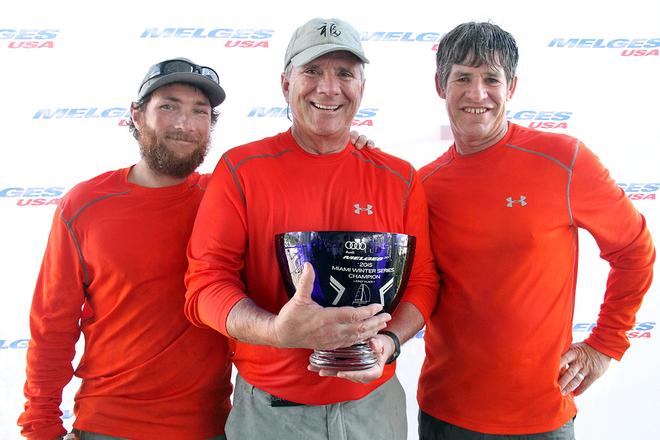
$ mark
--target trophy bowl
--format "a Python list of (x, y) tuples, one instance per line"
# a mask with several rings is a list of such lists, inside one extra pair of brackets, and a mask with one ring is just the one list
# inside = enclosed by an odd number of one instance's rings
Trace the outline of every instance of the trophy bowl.
[[(393, 313), (405, 289), (412, 266), (415, 248), (415, 237), (406, 234), (382, 232), (340, 231), (304, 231), (280, 233), (275, 236), (276, 253), (281, 274), (289, 297), (293, 296), (305, 262), (310, 262), (316, 272), (312, 294), (313, 301), (324, 307), (362, 306), (374, 303), (382, 303), (384, 312)], [(328, 350), (315, 350), (310, 357), (310, 364), (319, 368), (348, 371), (368, 369), (377, 363), (377, 357), (366, 342), (360, 342), (350, 347)]]

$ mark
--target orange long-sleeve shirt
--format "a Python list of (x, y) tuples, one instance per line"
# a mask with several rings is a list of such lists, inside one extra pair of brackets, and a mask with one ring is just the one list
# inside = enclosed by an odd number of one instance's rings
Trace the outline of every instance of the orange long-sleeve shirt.
[[(403, 300), (414, 304), (426, 318), (436, 302), (437, 277), (430, 249), (426, 200), (416, 173), (410, 164), (379, 151), (356, 150), (350, 143), (341, 153), (326, 155), (312, 155), (299, 148), (289, 131), (279, 135), (229, 150), (219, 161), (200, 207), (188, 249), (190, 266), (186, 278), (187, 290), (186, 313), (195, 324), (204, 325), (199, 316), (199, 309), (206, 308), (205, 316), (217, 316), (211, 326), (226, 334), (226, 318), (232, 307), (248, 295), (259, 307), (276, 314), (288, 300), (276, 259), (274, 237), (276, 233), (307, 230), (357, 230), (399, 232), (417, 236), (417, 247), (411, 274)], [(320, 377), (306, 368), (311, 351), (303, 349), (282, 349), (237, 342), (233, 362), (247, 382), (267, 392), (290, 401), (309, 404), (325, 404), (362, 398), (394, 374), (394, 365), (387, 366), (381, 378), (365, 386), (336, 378)]]
[(75, 427), (82, 430), (135, 439), (203, 439), (222, 434), (230, 405), (231, 383), (226, 338), (216, 332), (193, 327), (183, 314), (185, 290), (183, 279), (187, 265), (186, 246), (207, 178), (194, 174), (181, 184), (163, 188), (144, 188), (127, 182), (128, 168), (104, 174), (76, 186), (63, 199), (55, 214), (30, 313), (31, 338), (27, 353), (26, 406), (19, 420), (23, 435), (31, 439), (51, 440), (64, 434), (59, 407), (63, 389), (74, 373), (71, 363), (76, 343), (82, 333), (85, 339), (85, 349), (75, 374), (83, 380), (75, 398)]
[(419, 171), (428, 197), (433, 252), (443, 280), (438, 303), (426, 327), (426, 357), (419, 382), (418, 397), (420, 408), (432, 416), (464, 428), (492, 434), (522, 434), (555, 430), (577, 413), (572, 395), (562, 396), (558, 384), (560, 358), (572, 343), (572, 324), (578, 261), (578, 228), (585, 228), (595, 238), (603, 258), (612, 265), (597, 325), (586, 342), (608, 356), (619, 360), (629, 345), (625, 332), (634, 325), (635, 315), (650, 284), (655, 251), (644, 220), (597, 159), (582, 143), (568, 136), (546, 133), (510, 124), (507, 136), (495, 145), (479, 153), (460, 156), (453, 146), (441, 157)]

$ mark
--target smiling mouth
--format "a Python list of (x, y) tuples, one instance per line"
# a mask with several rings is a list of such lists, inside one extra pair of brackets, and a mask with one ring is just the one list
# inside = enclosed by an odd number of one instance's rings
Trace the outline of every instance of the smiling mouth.
[(488, 111), (488, 109), (486, 108), (481, 107), (477, 108), (472, 107), (468, 107), (463, 109), (463, 111), (464, 111), (471, 114), (482, 114)]
[(337, 110), (341, 107), (340, 105), (332, 106), (325, 105), (319, 104), (312, 102), (311, 105), (320, 110), (332, 111), (336, 111)]

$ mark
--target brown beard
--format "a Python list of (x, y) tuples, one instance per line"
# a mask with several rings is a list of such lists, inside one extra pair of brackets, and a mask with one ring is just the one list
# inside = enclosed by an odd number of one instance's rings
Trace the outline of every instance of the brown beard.
[[(140, 152), (141, 156), (152, 170), (167, 176), (181, 178), (186, 177), (196, 170), (203, 161), (209, 149), (209, 137), (204, 138), (174, 131), (169, 131), (158, 133), (149, 127), (144, 126), (140, 131), (139, 136)], [(194, 142), (198, 145), (196, 149), (186, 157), (178, 157), (168, 148), (167, 144), (168, 140), (181, 140)]]

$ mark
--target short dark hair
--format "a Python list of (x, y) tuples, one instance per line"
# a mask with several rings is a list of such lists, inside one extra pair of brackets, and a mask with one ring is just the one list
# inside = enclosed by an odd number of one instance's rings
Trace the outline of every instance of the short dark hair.
[(436, 66), (441, 88), (445, 90), (452, 65), (459, 64), (474, 67), (478, 67), (484, 64), (491, 66), (499, 66), (504, 70), (508, 87), (512, 84), (518, 61), (518, 47), (513, 36), (496, 25), (488, 22), (468, 22), (459, 25), (443, 36), (439, 44), (436, 56)]
[[(152, 98), (153, 92), (146, 95), (141, 99), (132, 103), (131, 105), (131, 109), (136, 109), (142, 112), (146, 106)], [(135, 125), (132, 117), (129, 117), (128, 124), (128, 128), (131, 133), (136, 140), (139, 140), (139, 131)], [(219, 110), (216, 108), (212, 108), (211, 117), (211, 128), (214, 127), (219, 117)], [(203, 90), (202, 90), (190, 84), (186, 83), (180, 83), (188, 85), (197, 89), (204, 94)]]

